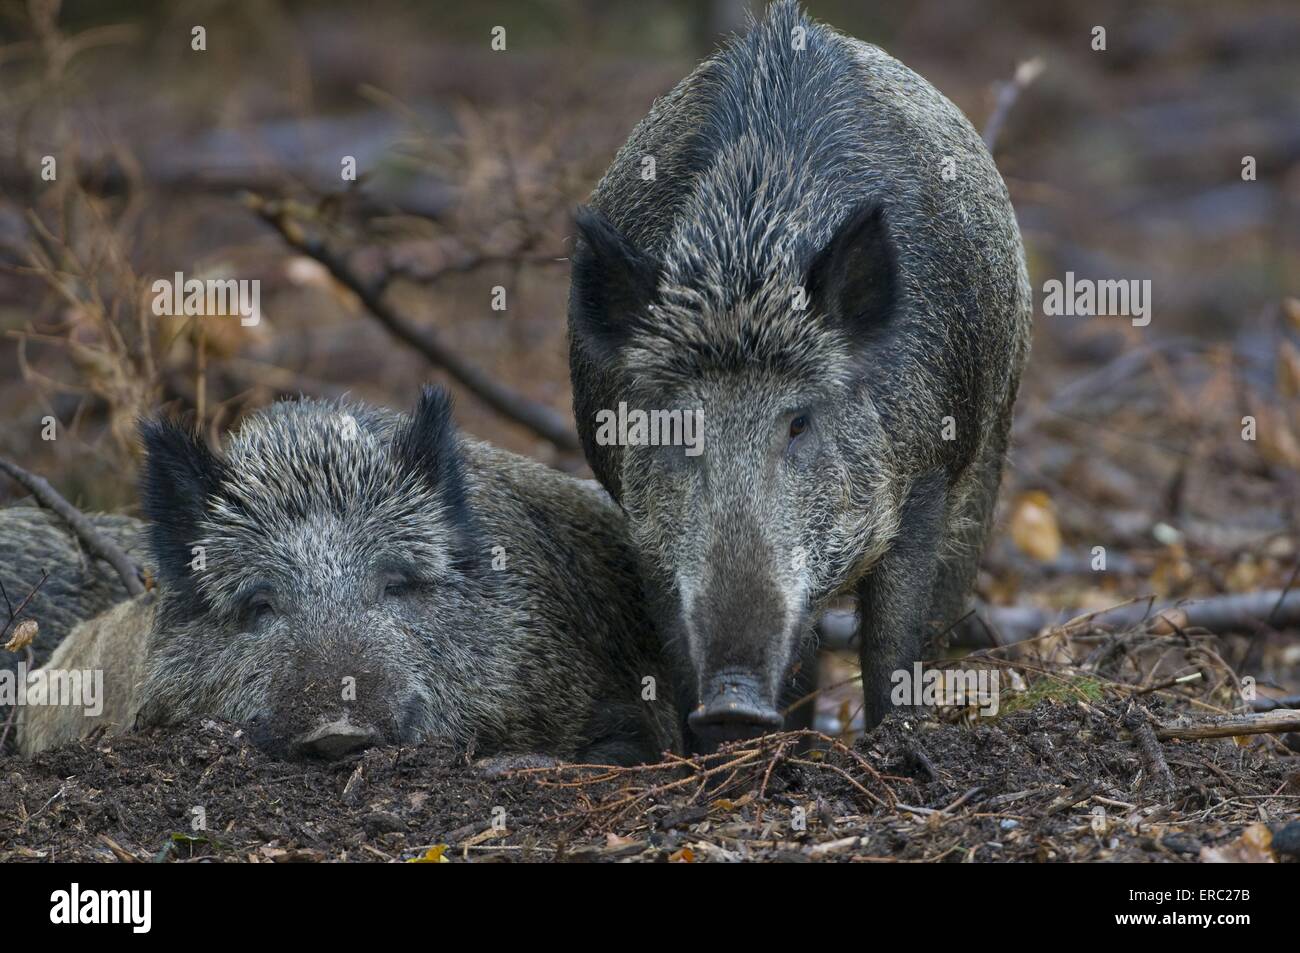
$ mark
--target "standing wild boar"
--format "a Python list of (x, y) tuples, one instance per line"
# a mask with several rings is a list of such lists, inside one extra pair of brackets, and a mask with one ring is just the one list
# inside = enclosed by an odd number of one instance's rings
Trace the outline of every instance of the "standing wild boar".
[[(962, 114), (926, 81), (880, 50), (814, 22), (783, 0), (754, 28), (710, 58), (651, 108), (579, 214), (570, 305), (571, 373), (578, 426), (594, 473), (626, 511), (658, 623), (677, 662), (694, 745), (780, 726), (778, 700), (823, 608), (840, 592), (858, 595), (866, 722), (876, 724), (889, 706), (890, 674), (916, 660), (928, 624), (944, 626), (959, 617), (975, 575), (993, 509), (1019, 378), (1027, 355), (1031, 304), (1019, 233), (1007, 192), (983, 142)], [(623, 403), (632, 408), (703, 413), (703, 452), (602, 434), (598, 415)]]
[[(214, 715), (252, 725), (252, 736), (271, 752), (336, 757), (371, 744), (445, 737), (485, 754), (538, 753), (569, 759), (631, 763), (680, 746), (671, 689), (662, 683), (656, 638), (642, 607), (634, 556), (624, 538), (622, 516), (598, 489), (515, 455), (455, 434), (446, 393), (428, 389), (409, 417), (350, 401), (278, 403), (248, 418), (217, 455), (188, 429), (164, 421), (145, 424), (144, 502), (160, 590), (85, 622), (70, 634), (51, 664), (105, 671), (103, 718), (119, 729)], [(18, 733), (21, 748), (31, 752), (83, 734), (95, 725), (78, 706), (28, 707)], [(646, 678), (654, 678), (663, 700), (648, 699)]]

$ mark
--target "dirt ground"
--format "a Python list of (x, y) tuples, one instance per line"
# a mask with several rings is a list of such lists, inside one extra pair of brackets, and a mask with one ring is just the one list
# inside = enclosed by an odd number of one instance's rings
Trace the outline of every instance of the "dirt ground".
[[(26, 759), (0, 754), (0, 860), (323, 861), (485, 860), (1294, 861), (1300, 836), (1300, 738), (1285, 734), (1160, 743), (1169, 776), (1129, 735), (1132, 712), (1165, 726), (1247, 709), (1246, 684), (1295, 704), (1300, 692), (1300, 619), (1276, 611), (1300, 581), (1300, 148), (1299, 17), (1285, 0), (1223, 5), (1007, 2), (868, 4), (808, 0), (813, 13), (887, 49), (934, 82), (982, 128), (1015, 65), (1037, 57), (1044, 72), (1013, 109), (995, 154), (1017, 209), (1035, 288), (1066, 274), (1152, 279), (1157, 307), (1152, 323), (1037, 315), (998, 512), (976, 591), (987, 607), (1033, 611), (1059, 626), (1034, 639), (972, 656), (1004, 677), (999, 716), (952, 710), (894, 719), (859, 739), (861, 694), (851, 651), (824, 654), (817, 740), (783, 735), (704, 759), (639, 770), (533, 769), (495, 780), (443, 745), (375, 750), (338, 765), (287, 763), (266, 758), (233, 726), (202, 722), (166, 732), (107, 738)], [(211, 54), (189, 57), (190, 16), (181, 6), (104, 1), (0, 44), (0, 456), (43, 475), (81, 509), (138, 513), (136, 417), (166, 409), (194, 412), (214, 440), (253, 410), (284, 396), (350, 394), (403, 409), (425, 381), (456, 382), (382, 329), (357, 295), (249, 212), (245, 192), (292, 202), (293, 217), (405, 317), (493, 376), (566, 418), (571, 413), (565, 332), (571, 217), (637, 120), (696, 60), (680, 4), (474, 4), (460, 13), (381, 0), (362, 18), (348, 5), (228, 4), (210, 12)], [(147, 307), (150, 281), (179, 272), (260, 280), (263, 322), (158, 320)], [(1216, 633), (1058, 624), (1115, 605), (1253, 596), (1265, 610)], [(455, 386), (464, 431), (585, 477), (584, 464)], [(512, 54), (487, 49), (482, 18), (512, 24)], [(34, 188), (36, 162), (48, 151), (63, 163), (56, 188)], [(363, 181), (340, 189), (335, 155), (359, 156)], [(1086, 41), (1094, 23), (1112, 24), (1110, 52), (1095, 56)], [(488, 305), (496, 285), (510, 290), (507, 312)], [(1241, 178), (1243, 155), (1258, 159), (1258, 179)], [(59, 420), (59, 440), (43, 438), (45, 416)], [(25, 495), (3, 479), (0, 505)]]
[(0, 759), (0, 861), (252, 862), (729, 861), (968, 861), (1295, 862), (1300, 858), (1300, 759), (1274, 736), (1162, 743), (1173, 786), (1165, 789), (1123, 725), (1131, 702), (1160, 725), (1204, 718), (1205, 702), (1062, 670), (1019, 681), (997, 717), (976, 719), (956, 709), (896, 716), (850, 746), (836, 739), (789, 733), (726, 748), (714, 755), (632, 770), (571, 766), (522, 767), (494, 777), (462, 752), (440, 744), (374, 749), (339, 763), (288, 763), (262, 755), (238, 727), (208, 720), (162, 731), (94, 740), (24, 759)]

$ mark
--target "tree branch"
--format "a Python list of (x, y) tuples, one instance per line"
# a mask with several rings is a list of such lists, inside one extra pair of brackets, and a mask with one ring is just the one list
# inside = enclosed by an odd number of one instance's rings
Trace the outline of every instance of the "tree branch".
[(413, 324), (386, 302), (382, 294), (388, 279), (371, 284), (362, 279), (345, 260), (325, 246), (320, 240), (307, 235), (289, 216), (283, 204), (249, 194), (244, 201), (262, 220), (275, 229), (289, 246), (323, 265), (335, 280), (354, 293), (374, 319), (394, 337), (415, 350), (490, 407), (505, 417), (529, 429), (566, 451), (580, 452), (581, 445), (567, 417), (503, 384), (447, 346), (433, 330)]
[(993, 153), (1008, 116), (1022, 93), (1040, 75), (1044, 68), (1043, 59), (1035, 57), (1018, 64), (1012, 80), (1000, 82), (994, 108), (986, 123), (983, 137), (989, 152)]
[(1154, 728), (1155, 736), (1161, 740), (1199, 740), (1264, 733), (1280, 733), (1300, 731), (1300, 710), (1279, 709), (1265, 713), (1233, 715), (1220, 717), (1200, 724), (1160, 726)]
[(118, 574), (131, 597), (142, 594), (145, 590), (142, 572), (120, 547), (100, 534), (80, 511), (59, 494), (47, 480), (29, 472), (0, 457), (0, 470), (27, 489), (41, 506), (54, 512), (68, 524), (91, 553), (109, 563)]
[[(1119, 629), (1144, 625), (1153, 632), (1166, 633), (1195, 626), (1214, 632), (1255, 632), (1263, 628), (1285, 628), (1300, 625), (1300, 589), (1273, 590), (1214, 596), (1198, 600), (1153, 605), (1145, 598), (1066, 620), (1061, 613), (1034, 606), (981, 606), (952, 626), (950, 644), (963, 647), (984, 648), (1029, 640), (1049, 625), (1066, 628), (1094, 621)], [(836, 649), (856, 647), (856, 618), (853, 612), (836, 609), (824, 614), (818, 625), (822, 646)]]

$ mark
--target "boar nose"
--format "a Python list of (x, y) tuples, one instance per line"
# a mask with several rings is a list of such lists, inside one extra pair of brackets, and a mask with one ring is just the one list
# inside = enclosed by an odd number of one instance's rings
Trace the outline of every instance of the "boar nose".
[(726, 673), (707, 680), (700, 705), (689, 715), (688, 722), (692, 730), (704, 740), (715, 745), (726, 741), (750, 738), (780, 729), (783, 723), (782, 716), (767, 699), (758, 679), (743, 673)]
[(368, 726), (354, 725), (345, 717), (318, 726), (298, 736), (291, 744), (291, 750), (294, 755), (336, 760), (354, 752), (373, 746), (380, 741), (378, 733)]

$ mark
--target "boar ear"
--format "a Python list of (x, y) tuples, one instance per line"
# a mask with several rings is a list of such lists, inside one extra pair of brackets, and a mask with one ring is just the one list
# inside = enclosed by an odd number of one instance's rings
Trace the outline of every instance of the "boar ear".
[(608, 357), (623, 343), (635, 326), (638, 316), (653, 299), (658, 284), (660, 268), (657, 263), (634, 248), (601, 213), (583, 206), (576, 213), (575, 220), (579, 241), (573, 257), (570, 306), (574, 333), (593, 357)]
[(879, 327), (889, 319), (895, 305), (896, 279), (894, 254), (881, 207), (868, 202), (852, 212), (839, 227), (829, 242), (813, 258), (808, 270), (805, 286), (809, 299), (834, 321), (842, 323), (849, 332)]
[(218, 492), (225, 466), (192, 428), (178, 421), (157, 419), (142, 421), (140, 431), (146, 454), (141, 491), (144, 512), (150, 523), (150, 544), (160, 578), (167, 585), (179, 588), (193, 584), (190, 565), (194, 557), (192, 549), (200, 535), (199, 525), (206, 511), (208, 498)]
[(406, 425), (396, 434), (394, 447), (398, 458), (413, 472), (423, 477), (436, 492), (446, 508), (446, 514), (453, 525), (462, 528), (468, 525), (469, 517), (464, 461), (452, 415), (453, 401), (447, 389), (425, 385)]

